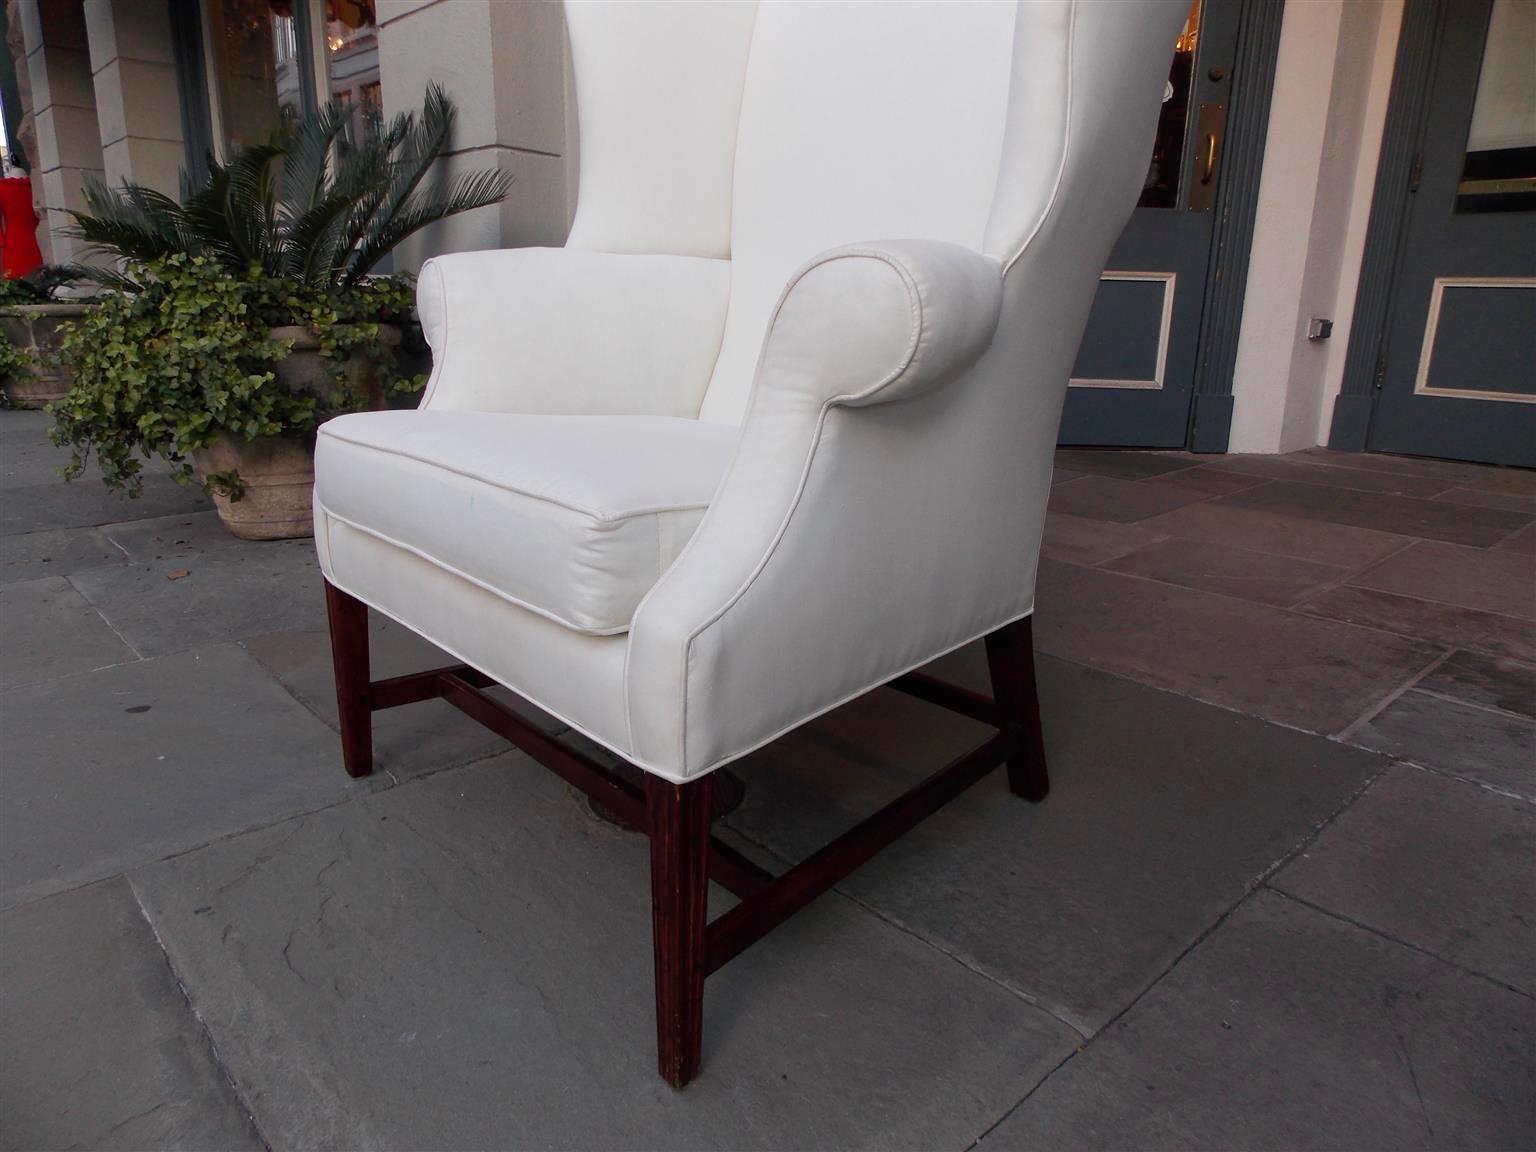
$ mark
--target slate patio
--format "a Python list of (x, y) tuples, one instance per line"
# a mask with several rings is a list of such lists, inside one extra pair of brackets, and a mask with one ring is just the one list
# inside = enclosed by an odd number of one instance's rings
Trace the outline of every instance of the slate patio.
[[(204, 500), (157, 475), (134, 503), (58, 481), (41, 414), (0, 412), (0, 1149), (935, 1148), (1528, 1148), (1536, 1122), (1536, 473), (1314, 450), (1276, 458), (1062, 451), (1039, 584), (1037, 630), (1053, 795), (1030, 807), (991, 777), (709, 981), (703, 1076), (680, 1095), (655, 1077), (645, 842), (596, 820), (568, 787), (439, 701), (379, 716), (377, 774), (353, 783), (340, 770), (318, 568), (309, 543), (243, 544), (225, 535)], [(979, 735), (965, 719), (881, 690), (787, 737), (738, 766), (748, 790), (727, 835), (769, 865), (796, 859)], [(396, 626), (375, 625), (376, 676), (445, 660)], [(954, 680), (985, 689), (985, 660), (966, 649), (935, 665)]]

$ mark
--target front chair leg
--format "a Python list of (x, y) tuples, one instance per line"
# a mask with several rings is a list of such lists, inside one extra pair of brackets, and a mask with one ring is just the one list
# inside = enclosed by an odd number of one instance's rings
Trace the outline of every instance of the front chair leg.
[(648, 774), (646, 784), (649, 823), (659, 1072), (672, 1087), (682, 1089), (699, 1071), (701, 1055), (709, 848), (711, 817), (711, 774), (680, 785)]
[(1017, 744), (1006, 762), (1010, 789), (1017, 795), (1033, 802), (1043, 801), (1050, 789), (1039, 706), (1032, 640), (1032, 615), (995, 630), (986, 637), (986, 648), (994, 694), (1003, 724), (1014, 726)]
[(325, 588), (344, 763), (348, 775), (355, 778), (369, 775), (372, 770), (372, 748), (368, 619), (368, 606), (326, 581)]

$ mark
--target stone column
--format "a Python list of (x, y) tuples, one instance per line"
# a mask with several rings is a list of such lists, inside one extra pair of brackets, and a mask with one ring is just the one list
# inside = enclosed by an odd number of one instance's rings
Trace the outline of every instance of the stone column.
[(562, 8), (553, 2), (506, 3), (501, 0), (378, 0), (381, 85), (386, 117), (420, 107), (429, 81), (441, 84), (457, 104), (458, 120), (445, 172), (495, 166), (514, 173), (514, 185), (502, 206), (460, 216), (419, 234), (396, 251), (395, 268), (414, 271), (430, 255), (446, 251), (563, 244), (574, 210), (576, 183), (574, 102)]
[(40, 197), (39, 242), (46, 262), (63, 262), (74, 259), (82, 244), (59, 231), (71, 223), (68, 211), (84, 208), (81, 190), (85, 176), (104, 174), (85, 18), (80, 0), (22, 0), (18, 3), (36, 131), (35, 154), (31, 155), (34, 194)]
[(126, 182), (144, 184), (176, 198), (185, 156), (168, 6), (161, 0), (84, 0), (102, 159), (106, 182), (113, 186)]

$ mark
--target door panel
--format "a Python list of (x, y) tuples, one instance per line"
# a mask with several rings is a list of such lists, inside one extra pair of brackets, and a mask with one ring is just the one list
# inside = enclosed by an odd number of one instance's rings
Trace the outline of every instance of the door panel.
[(1527, 0), (1464, 0), (1446, 5), (1430, 84), (1418, 182), (1410, 203), (1388, 321), (1384, 362), (1367, 445), (1375, 450), (1536, 467), (1536, 68), (1536, 7)]
[(1214, 221), (1213, 205), (1220, 177), (1224, 124), (1238, 35), (1239, 0), (1196, 0), (1175, 52), (1153, 155), (1141, 200), (1110, 256), (1074, 368), (1060, 432), (1061, 443), (1182, 448), (1186, 443)]

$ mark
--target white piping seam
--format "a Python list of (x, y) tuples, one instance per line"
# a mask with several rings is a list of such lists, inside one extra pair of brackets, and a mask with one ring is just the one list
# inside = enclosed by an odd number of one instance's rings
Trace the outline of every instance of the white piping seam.
[(1003, 268), (1004, 277), (1024, 254), (1050, 218), (1058, 200), (1071, 149), (1072, 135), (1071, 129), (1076, 21), (1078, 7), (1077, 0), (1072, 0), (1069, 11), (1069, 21), (1066, 51), (1066, 85), (1065, 110), (1060, 157), (1050, 196), (1035, 224), (1013, 255), (1008, 259)]
[[(493, 680), (518, 696), (571, 728), (585, 735), (622, 758), (649, 772), (682, 783), (682, 778), (672, 777), (660, 771), (634, 761), (629, 752), (616, 743), (599, 735), (533, 696), (511, 686), (493, 676)], [(477, 669), (488, 676), (492, 674), (440, 639), (432, 637), (411, 622), (328, 576), (327, 581), (337, 588), (399, 624), (461, 662)]]
[[(774, 555), (805, 489), (828, 410), (835, 404), (853, 399), (865, 399), (896, 380), (912, 365), (921, 342), (923, 314), (921, 296), (911, 272), (888, 254), (874, 249), (840, 249), (812, 261), (792, 278), (779, 298), (769, 322), (751, 392), (755, 400), (775, 326), (785, 303), (802, 280), (815, 269), (843, 258), (870, 258), (884, 263), (896, 272), (907, 292), (912, 320), (911, 336), (902, 360), (890, 373), (863, 391), (829, 398), (820, 408), (797, 485), (790, 503), (764, 555), (735, 593), (713, 614), (690, 633), (682, 647), (678, 763), (686, 770), (688, 667), (694, 640), (723, 616), (746, 593)], [(625, 671), (626, 734), (632, 749), (636, 745), (629, 702), (629, 656), (633, 649), (633, 638), (626, 650)], [(702, 523), (672, 566), (675, 570), (702, 534)], [(637, 607), (630, 624), (639, 619), (642, 608), (663, 582), (659, 579)], [(723, 491), (735, 472), (736, 457), (718, 489)]]
[(630, 624), (599, 629), (570, 621), (546, 609), (536, 606), (463, 571), (416, 547), (405, 543), (388, 535), (358, 523), (329, 509), (323, 502), (317, 501), (318, 506), (326, 516), (354, 530), (409, 553), (443, 571), (455, 576), (512, 605), (549, 620), (579, 634), (600, 637), (619, 635), (630, 630)]
[[(385, 447), (350, 438), (334, 431), (327, 424), (320, 427), (319, 433), (340, 442), (388, 456), (394, 456), (465, 478), (496, 490), (557, 507), (586, 516), (600, 524), (615, 525), (627, 520), (677, 511), (692, 511), (708, 508), (709, 501), (693, 503), (674, 503), (646, 506), (609, 513), (484, 477), (456, 466), (394, 448)], [(665, 417), (685, 421), (686, 417)]]
[[(914, 662), (882, 679), (868, 684), (824, 707), (783, 726), (764, 738), (740, 750), (721, 757), (693, 773), (675, 774), (636, 757), (633, 752), (602, 736), (530, 694), (496, 680), (510, 691), (644, 771), (676, 783), (686, 783), (756, 751), (791, 731), (920, 667), (974, 642), (997, 628), (1032, 615), (1034, 602), (1032, 597), (1030, 607), (1017, 615), (975, 633), (947, 648)], [(424, 632), (410, 622), (327, 576), (332, 585), (368, 605), (462, 662), (478, 668), (487, 675), (492, 675), (458, 651)]]

